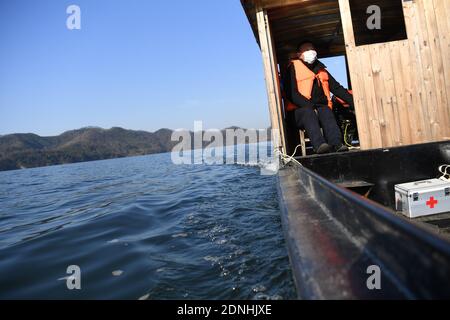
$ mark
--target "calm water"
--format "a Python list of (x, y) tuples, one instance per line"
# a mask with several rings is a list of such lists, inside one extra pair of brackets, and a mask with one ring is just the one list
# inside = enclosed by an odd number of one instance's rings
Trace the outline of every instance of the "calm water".
[[(234, 165), (218, 165), (176, 166), (171, 163), (169, 154), (155, 155), (5, 172), (0, 172), (0, 298), (115, 299), (290, 299), (296, 297), (281, 227), (274, 176), (260, 176), (258, 167)], [(66, 286), (66, 270), (69, 265), (78, 265), (81, 269), (81, 290), (68, 290)]]

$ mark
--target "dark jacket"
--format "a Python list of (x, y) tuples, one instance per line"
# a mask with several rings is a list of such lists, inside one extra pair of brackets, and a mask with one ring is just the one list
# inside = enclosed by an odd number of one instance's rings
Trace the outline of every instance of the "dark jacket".
[[(285, 79), (283, 88), (288, 99), (298, 107), (304, 107), (311, 106), (309, 107), (327, 106), (327, 99), (322, 88), (318, 85), (318, 81), (314, 81), (310, 100), (300, 94), (297, 88), (295, 69), (293, 65), (291, 65)], [(329, 87), (331, 92), (338, 97), (350, 104), (350, 108), (354, 110), (354, 104), (352, 95), (328, 73), (329, 75)], [(317, 59), (312, 65), (305, 63), (306, 66), (316, 74), (317, 74), (320, 69), (326, 68), (324, 64)]]

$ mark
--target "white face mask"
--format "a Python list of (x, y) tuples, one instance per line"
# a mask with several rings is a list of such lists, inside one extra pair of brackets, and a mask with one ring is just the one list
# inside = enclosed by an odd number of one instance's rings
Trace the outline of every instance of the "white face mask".
[(313, 64), (317, 57), (317, 52), (314, 50), (309, 50), (304, 52), (303, 53), (303, 61), (309, 64)]

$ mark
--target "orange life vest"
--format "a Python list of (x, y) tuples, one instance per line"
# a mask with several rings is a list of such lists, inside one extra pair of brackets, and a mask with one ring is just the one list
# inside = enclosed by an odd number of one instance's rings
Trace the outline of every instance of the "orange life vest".
[(324, 68), (319, 70), (320, 71), (316, 74), (307, 67), (302, 61), (296, 59), (291, 61), (291, 64), (294, 66), (296, 77), (298, 92), (308, 99), (311, 99), (311, 95), (314, 82), (317, 79), (319, 86), (321, 86), (328, 101), (328, 106), (331, 110), (333, 107), (329, 86), (329, 77), (328, 73)]

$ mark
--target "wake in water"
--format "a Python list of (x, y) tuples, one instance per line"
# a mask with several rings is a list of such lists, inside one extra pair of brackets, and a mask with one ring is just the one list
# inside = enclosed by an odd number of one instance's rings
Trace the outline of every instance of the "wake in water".
[(191, 150), (179, 153), (172, 153), (171, 155), (172, 161), (176, 164), (215, 165), (236, 165), (260, 168), (260, 175), (273, 175), (277, 173), (279, 169), (279, 163), (278, 158), (273, 155), (272, 145), (270, 141), (266, 141), (261, 143), (245, 144), (235, 145), (224, 147), (220, 147)]

